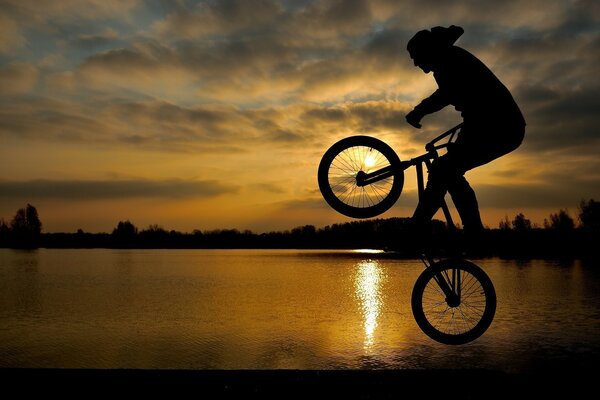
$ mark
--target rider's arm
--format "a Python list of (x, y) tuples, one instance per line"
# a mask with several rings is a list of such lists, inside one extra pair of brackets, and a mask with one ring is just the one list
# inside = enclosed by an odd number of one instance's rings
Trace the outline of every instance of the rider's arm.
[(414, 111), (423, 116), (440, 110), (450, 104), (449, 100), (442, 90), (438, 89), (432, 95), (425, 99), (419, 104), (414, 108)]
[(407, 122), (417, 128), (421, 128), (420, 120), (426, 115), (440, 110), (446, 106), (450, 104), (448, 99), (442, 90), (438, 89), (432, 95), (425, 99), (419, 104), (410, 112), (406, 116)]

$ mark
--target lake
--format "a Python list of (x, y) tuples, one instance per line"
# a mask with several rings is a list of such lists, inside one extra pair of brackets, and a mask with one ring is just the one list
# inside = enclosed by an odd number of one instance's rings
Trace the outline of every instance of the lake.
[(412, 315), (410, 300), (412, 288), (424, 265), (418, 260), (391, 259), (368, 251), (244, 250), (164, 250), (44, 249), (29, 251), (0, 249), (0, 367), (55, 368), (229, 369), (421, 369), (478, 368), (517, 373), (544, 370), (594, 368), (600, 358), (600, 267), (597, 262), (578, 260), (557, 261), (539, 260), (521, 261), (493, 258), (472, 261), (484, 268), (493, 281), (499, 299), (495, 318), (487, 333), (472, 343), (452, 347), (432, 341), (419, 329)]

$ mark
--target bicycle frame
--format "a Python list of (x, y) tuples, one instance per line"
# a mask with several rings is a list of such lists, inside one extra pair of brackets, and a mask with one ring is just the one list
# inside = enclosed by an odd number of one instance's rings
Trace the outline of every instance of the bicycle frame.
[[(402, 162), (397, 166), (389, 166), (370, 173), (359, 173), (356, 178), (357, 182), (357, 186), (362, 187), (376, 182), (402, 172), (407, 169), (413, 166), (416, 168), (418, 195), (420, 199), (425, 189), (423, 173), (423, 164), (428, 169), (431, 167), (432, 161), (438, 158), (438, 150), (447, 148), (452, 144), (454, 139), (461, 128), (463, 124), (462, 123), (443, 133), (425, 145), (427, 153), (409, 160)], [(447, 204), (443, 199), (441, 207), (450, 229), (456, 228), (455, 226)], [(436, 145), (436, 143), (449, 136), (449, 139), (444, 143)]]
[[(461, 123), (438, 136), (425, 145), (427, 153), (400, 163), (400, 165), (389, 166), (370, 173), (359, 173), (356, 178), (357, 182), (357, 186), (365, 186), (371, 184), (399, 173), (413, 166), (416, 168), (418, 195), (419, 201), (424, 192), (425, 186), (423, 172), (423, 165), (429, 170), (434, 160), (438, 158), (438, 151), (442, 149), (447, 149), (453, 142), (456, 136), (463, 124)], [(448, 304), (452, 306), (460, 303), (461, 299), (461, 281), (460, 270), (458, 269), (449, 276), (446, 274), (436, 274), (435, 279), (442, 290), (447, 297)], [(445, 199), (443, 199), (441, 206), (443, 212), (449, 229), (457, 229), (454, 223)], [(423, 254), (421, 258), (427, 269), (435, 263), (432, 257), (427, 255)], [(447, 141), (441, 144), (436, 144), (447, 136)]]

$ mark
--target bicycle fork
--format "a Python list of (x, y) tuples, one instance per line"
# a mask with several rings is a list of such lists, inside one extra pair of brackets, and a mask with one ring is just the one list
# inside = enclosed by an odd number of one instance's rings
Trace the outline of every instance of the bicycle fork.
[[(448, 271), (441, 271), (435, 274), (434, 275), (434, 279), (444, 294), (447, 305), (452, 308), (457, 307), (461, 304), (461, 276), (460, 269), (456, 268), (451, 270), (449, 275)], [(422, 255), (421, 259), (426, 268), (432, 268), (436, 262), (430, 256)]]

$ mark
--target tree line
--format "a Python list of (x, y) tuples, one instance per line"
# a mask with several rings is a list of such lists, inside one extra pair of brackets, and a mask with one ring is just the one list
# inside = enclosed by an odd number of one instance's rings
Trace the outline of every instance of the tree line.
[[(9, 223), (0, 218), (0, 247), (25, 248), (202, 248), (265, 248), (342, 249), (369, 248), (401, 250), (412, 256), (407, 235), (411, 235), (407, 228), (410, 218), (369, 219), (330, 225), (320, 228), (310, 225), (301, 226), (285, 231), (257, 233), (247, 230), (228, 229), (208, 230), (194, 230), (190, 233), (166, 229), (155, 224), (139, 230), (130, 220), (119, 221), (111, 233), (88, 233), (80, 229), (74, 233), (42, 233), (42, 225), (36, 208), (29, 204), (24, 208), (19, 209)], [(500, 221), (498, 228), (486, 228), (485, 239), (478, 244), (481, 256), (549, 257), (558, 256), (584, 256), (593, 255), (600, 238), (600, 202), (591, 199), (580, 203), (576, 220), (564, 209), (550, 215), (540, 227), (534, 224), (522, 213), (517, 214), (512, 220), (507, 217)], [(443, 222), (433, 220), (431, 242), (436, 246), (444, 244), (453, 234)]]

